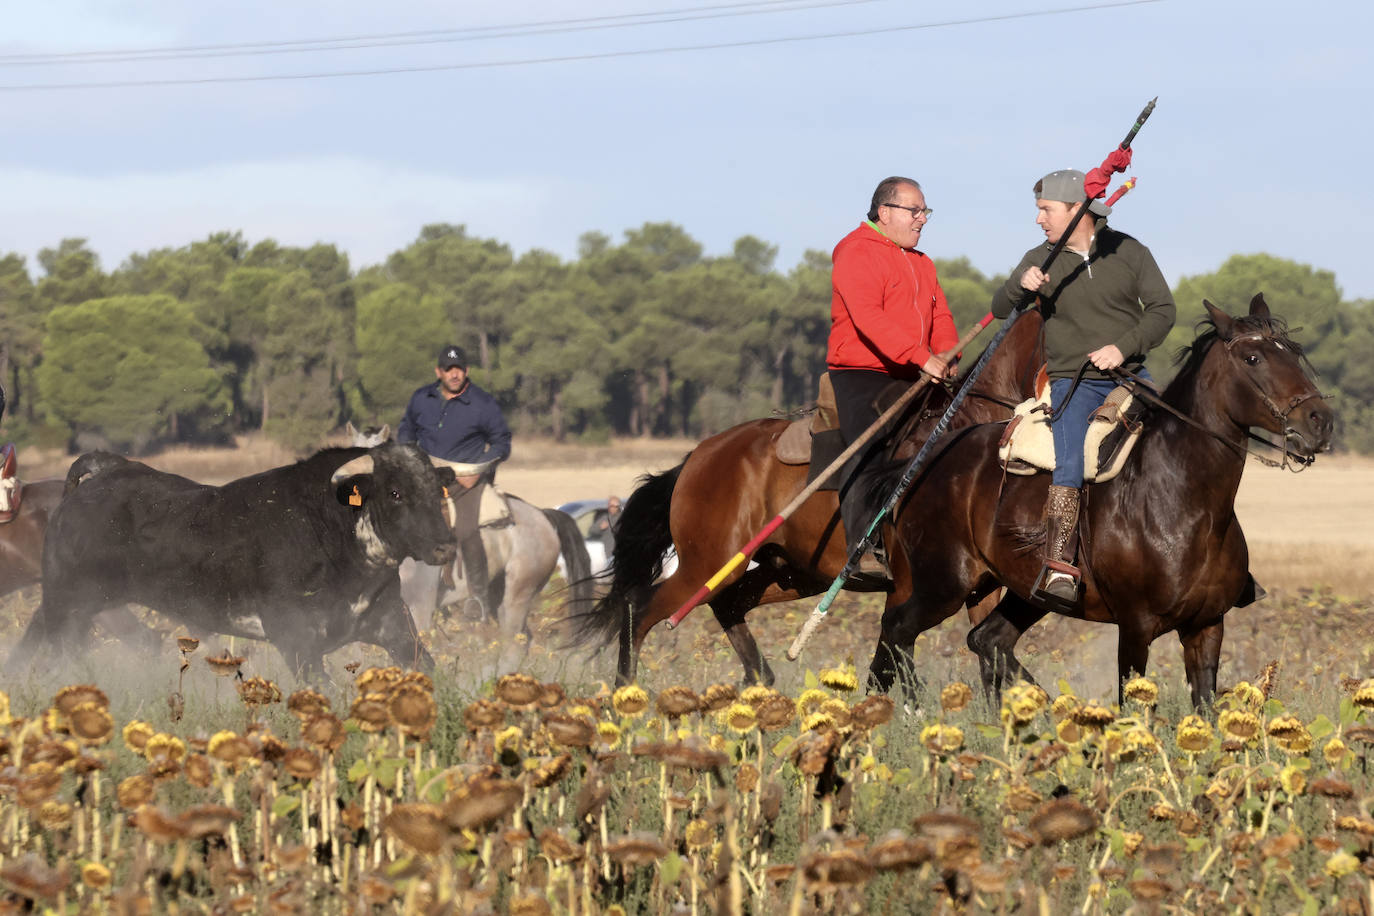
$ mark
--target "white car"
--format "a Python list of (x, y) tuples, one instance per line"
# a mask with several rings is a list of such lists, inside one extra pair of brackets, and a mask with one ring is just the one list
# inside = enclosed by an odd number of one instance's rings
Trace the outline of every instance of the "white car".
[[(590, 559), (590, 567), (593, 575), (600, 575), (608, 567), (610, 559), (606, 554), (601, 535), (600, 523), (606, 518), (608, 501), (604, 498), (575, 500), (561, 505), (556, 508), (572, 517), (583, 534), (587, 551)], [(671, 547), (665, 557), (664, 575), (670, 575), (677, 567), (677, 555)], [(563, 558), (559, 556), (559, 572), (566, 577), (566, 571)]]

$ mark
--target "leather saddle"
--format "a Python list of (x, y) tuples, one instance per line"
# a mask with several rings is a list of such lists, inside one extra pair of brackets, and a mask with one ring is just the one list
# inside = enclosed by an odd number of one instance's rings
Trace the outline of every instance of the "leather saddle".
[[(1143, 400), (1135, 397), (1133, 383), (1116, 387), (1110, 392), (1104, 402), (1092, 415), (1084, 443), (1084, 483), (1106, 482), (1119, 474), (1141, 433), (1146, 406)], [(1053, 470), (1055, 466), (1054, 442), (1049, 418), (1051, 410), (1048, 378), (1043, 367), (1036, 379), (1036, 396), (1018, 405), (999, 442), (998, 449), (999, 462), (1008, 473), (1026, 476)]]

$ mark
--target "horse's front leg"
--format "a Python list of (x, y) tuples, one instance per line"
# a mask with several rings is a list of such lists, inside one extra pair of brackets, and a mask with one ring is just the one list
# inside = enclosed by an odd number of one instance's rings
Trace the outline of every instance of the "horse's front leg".
[(1224, 619), (1219, 619), (1216, 623), (1190, 630), (1179, 629), (1179, 636), (1183, 649), (1186, 676), (1190, 686), (1193, 705), (1199, 711), (1208, 709), (1216, 692), (1217, 677), (1224, 630)]
[(1014, 652), (1015, 645), (1027, 630), (1046, 615), (1047, 611), (1030, 604), (1008, 589), (1002, 599), (967, 636), (967, 646), (978, 656), (984, 691), (990, 701), (995, 700), (1007, 684), (1020, 680), (1032, 684), (1036, 683), (1032, 675), (1020, 662)]
[(1152, 631), (1121, 619), (1118, 623), (1118, 703), (1124, 705), (1124, 684), (1133, 676), (1146, 674), (1150, 652), (1150, 646), (1156, 634)]

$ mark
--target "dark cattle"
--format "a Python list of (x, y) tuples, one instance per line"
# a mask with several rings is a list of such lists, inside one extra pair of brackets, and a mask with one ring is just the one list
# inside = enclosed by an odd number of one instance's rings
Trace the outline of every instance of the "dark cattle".
[(398, 664), (432, 667), (433, 660), (417, 639), (411, 617), (401, 600), (396, 566), (407, 556), (432, 564), (451, 561), (457, 545), (441, 510), (440, 490), (454, 479), (450, 470), (434, 468), (416, 447), (390, 444), (371, 449), (330, 448), (298, 463), (237, 480), (220, 487), (207, 486), (106, 453), (92, 453), (77, 460), (68, 472), (67, 495), (48, 524), (43, 557), (43, 600), (15, 653), (20, 659), (44, 645), (69, 652), (85, 647), (94, 615), (105, 607), (130, 602), (150, 607), (198, 630), (270, 640), (294, 670), (321, 670), (324, 654), (356, 640), (384, 647)]

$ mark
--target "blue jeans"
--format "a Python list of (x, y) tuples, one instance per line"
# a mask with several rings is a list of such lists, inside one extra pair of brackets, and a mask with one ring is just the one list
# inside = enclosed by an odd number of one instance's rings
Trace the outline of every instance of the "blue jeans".
[[(1117, 383), (1111, 380), (1084, 378), (1052, 425), (1055, 454), (1055, 466), (1052, 477), (1053, 485), (1077, 488), (1082, 486), (1084, 475), (1084, 441), (1092, 413), (1100, 406)], [(1073, 378), (1051, 378), (1051, 400), (1053, 409), (1058, 413), (1073, 384)], [(1151, 380), (1149, 373), (1142, 367), (1138, 374), (1143, 378)]]

